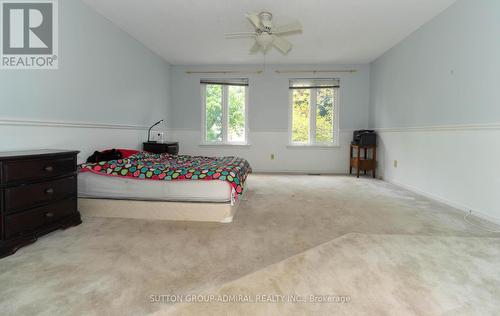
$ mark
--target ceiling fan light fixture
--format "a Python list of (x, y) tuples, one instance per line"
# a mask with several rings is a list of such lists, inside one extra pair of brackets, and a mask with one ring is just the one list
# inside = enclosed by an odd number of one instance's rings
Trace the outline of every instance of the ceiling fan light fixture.
[(256, 41), (261, 47), (263, 51), (267, 51), (268, 49), (272, 44), (274, 40), (273, 36), (270, 35), (270, 34), (263, 32), (265, 33), (262, 33), (256, 37)]
[(270, 12), (264, 11), (257, 14), (253, 13), (249, 13), (245, 15), (248, 20), (256, 30), (252, 32), (225, 33), (226, 38), (238, 38), (251, 37), (255, 39), (255, 42), (248, 53), (254, 54), (260, 51), (265, 55), (273, 46), (284, 55), (288, 54), (292, 48), (292, 44), (282, 37), (296, 33), (302, 33), (302, 25), (298, 21), (285, 25), (274, 27), (272, 20), (273, 16)]

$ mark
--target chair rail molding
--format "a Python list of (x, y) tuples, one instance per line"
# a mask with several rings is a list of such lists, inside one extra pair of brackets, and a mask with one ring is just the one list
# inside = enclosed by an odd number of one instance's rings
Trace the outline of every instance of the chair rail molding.
[(470, 124), (460, 124), (438, 125), (423, 126), (407, 127), (401, 127), (379, 128), (375, 128), (376, 131), (381, 133), (392, 132), (420, 132), (443, 131), (453, 131), (476, 130), (500, 130), (500, 122), (496, 123)]
[(148, 126), (137, 125), (115, 124), (109, 124), (90, 122), (59, 121), (32, 120), (10, 119), (0, 119), (0, 126), (29, 126), (52, 127), (79, 128), (86, 128), (109, 129), (132, 130), (147, 130)]

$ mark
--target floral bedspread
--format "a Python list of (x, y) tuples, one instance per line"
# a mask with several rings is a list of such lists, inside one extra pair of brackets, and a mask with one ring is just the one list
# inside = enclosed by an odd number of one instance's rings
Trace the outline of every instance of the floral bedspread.
[(80, 166), (79, 172), (92, 172), (99, 175), (123, 177), (145, 180), (172, 181), (177, 180), (216, 180), (225, 181), (229, 183), (233, 189), (236, 201), (242, 195), (244, 185), (247, 175), (251, 172), (251, 168), (248, 162), (244, 159), (236, 157), (211, 157), (180, 155), (160, 154), (154, 154), (145, 152), (141, 152), (127, 158), (96, 163), (85, 163)]

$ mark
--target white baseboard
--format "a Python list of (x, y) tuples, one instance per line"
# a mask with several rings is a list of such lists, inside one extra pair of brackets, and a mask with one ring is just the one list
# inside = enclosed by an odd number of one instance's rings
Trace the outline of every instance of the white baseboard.
[(467, 214), (470, 213), (484, 220), (489, 221), (498, 225), (500, 225), (500, 219), (486, 214), (480, 211), (475, 210), (465, 205), (454, 202), (431, 193), (412, 186), (410, 185), (404, 184), (395, 180), (391, 179), (386, 179), (382, 178), (382, 180), (415, 193), (437, 201), (444, 204), (459, 210)]
[(267, 174), (298, 175), (308, 175), (312, 174), (327, 175), (340, 175), (345, 176), (349, 175), (347, 173), (331, 171), (320, 170), (316, 171), (312, 170), (280, 170), (258, 169), (253, 169), (253, 173), (258, 174)]

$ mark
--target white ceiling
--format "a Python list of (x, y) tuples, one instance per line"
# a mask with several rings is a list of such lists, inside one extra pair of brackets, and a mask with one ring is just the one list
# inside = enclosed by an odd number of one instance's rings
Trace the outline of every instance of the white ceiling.
[[(286, 64), (297, 63), (312, 64), (329, 63), (333, 64), (366, 63), (371, 62), (433, 17), (452, 4), (455, 0), (151, 0), (147, 1), (129, 0), (83, 0), (90, 6), (168, 61), (172, 64), (254, 64), (267, 63)], [(264, 10), (272, 12), (275, 25), (286, 24), (297, 19), (303, 24), (303, 34), (286, 36), (294, 46), (291, 52), (285, 57), (274, 49), (263, 58), (263, 54), (249, 55), (248, 51), (253, 43), (253, 39), (224, 39), (224, 32), (250, 31), (254, 30), (243, 15), (247, 12), (259, 12)]]

